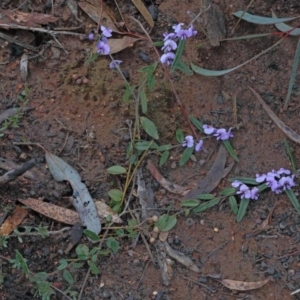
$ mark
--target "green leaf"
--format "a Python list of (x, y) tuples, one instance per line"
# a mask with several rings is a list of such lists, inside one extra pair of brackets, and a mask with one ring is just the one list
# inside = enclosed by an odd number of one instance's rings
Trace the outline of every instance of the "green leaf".
[(181, 145), (184, 141), (184, 135), (181, 129), (177, 129), (176, 132), (176, 138), (177, 140)]
[(295, 158), (293, 154), (293, 152), (287, 140), (284, 141), (285, 145), (285, 148), (287, 153), (292, 166), (293, 171), (296, 172), (297, 168)]
[(77, 246), (75, 250), (78, 258), (80, 260), (87, 260), (89, 255), (89, 249), (86, 245), (82, 244), (81, 244)]
[(238, 223), (239, 222), (242, 220), (246, 213), (248, 206), (250, 202), (250, 200), (248, 199), (241, 199), (240, 202), (239, 208), (236, 219)]
[(115, 204), (112, 208), (112, 209), (115, 213), (119, 213), (121, 209), (122, 204), (120, 203)]
[[(289, 26), (284, 23), (276, 23), (275, 25), (277, 29), (281, 31), (282, 32), (288, 32), (289, 35), (295, 36), (300, 35), (300, 28), (293, 27)], [(272, 9), (272, 18), (277, 18), (276, 14), (275, 14)]]
[(107, 247), (110, 248), (115, 254), (119, 249), (119, 244), (113, 237), (109, 237), (106, 242)]
[(87, 229), (86, 229), (84, 230), (83, 231), (83, 232), (87, 237), (93, 241), (100, 241), (100, 239), (98, 235), (92, 231), (91, 231)]
[(147, 79), (147, 84), (149, 91), (152, 91), (154, 89), (155, 83), (155, 76), (153, 75)]
[(178, 66), (180, 61), (181, 61), (181, 57), (182, 57), (186, 41), (184, 40), (180, 40), (180, 41), (177, 48), (176, 53), (175, 59), (174, 60), (171, 66), (170, 70), (171, 74)]
[(189, 75), (193, 75), (193, 71), (184, 63), (185, 62), (179, 61), (176, 66), (176, 69), (180, 70)]
[(162, 152), (167, 151), (172, 149), (174, 147), (170, 144), (166, 144), (166, 145), (159, 146), (156, 150), (160, 152)]
[(194, 150), (194, 147), (187, 147), (184, 151), (181, 157), (179, 162), (179, 166), (183, 166), (190, 158)]
[(300, 206), (297, 198), (293, 191), (290, 189), (286, 189), (285, 192), (287, 195), (292, 204), (298, 213), (299, 215), (300, 213)]
[(153, 149), (157, 149), (158, 147), (158, 146), (155, 142), (151, 141), (139, 141), (135, 143), (135, 146), (136, 150), (143, 151), (148, 150), (149, 148)]
[(130, 164), (134, 164), (137, 160), (137, 155), (134, 154), (130, 156), (129, 161)]
[(160, 47), (164, 46), (164, 41), (156, 41), (158, 42), (153, 42), (153, 44), (152, 45), (156, 47)]
[(236, 178), (229, 178), (229, 180), (230, 182), (239, 181), (247, 185), (258, 185), (259, 183), (255, 181), (257, 180), (253, 178), (243, 177), (238, 177)]
[(146, 132), (148, 135), (157, 140), (159, 139), (159, 137), (157, 129), (155, 125), (152, 121), (147, 118), (142, 116), (141, 118), (140, 116), (141, 123), (143, 128)]
[(141, 102), (142, 113), (145, 114), (147, 113), (147, 98), (145, 93), (143, 89), (140, 94)]
[(123, 102), (128, 103), (129, 101), (129, 99), (131, 95), (131, 88), (129, 83), (127, 81), (125, 84), (125, 92), (123, 94)]
[(90, 260), (88, 260), (88, 264), (91, 269), (92, 274), (96, 275), (100, 274), (100, 271), (94, 262)]
[(259, 193), (269, 188), (269, 185), (268, 187), (266, 183), (265, 183), (263, 184), (262, 184), (257, 187), (259, 191)]
[(83, 263), (74, 262), (73, 264), (72, 262), (72, 267), (76, 269), (79, 269), (83, 267)]
[(109, 191), (108, 190), (108, 194), (111, 199), (116, 202), (120, 202), (122, 200), (123, 192), (117, 189), (113, 189)]
[(232, 211), (234, 215), (237, 215), (238, 211), (238, 206), (235, 196), (229, 196), (229, 201)]
[(197, 207), (200, 203), (200, 201), (196, 199), (188, 199), (181, 201), (180, 205), (184, 207)]
[(239, 162), (239, 160), (231, 144), (228, 140), (224, 140), (223, 143), (225, 147), (229, 153), (233, 158), (235, 160), (238, 162)]
[(200, 200), (211, 200), (215, 198), (216, 197), (212, 194), (201, 194), (196, 197), (196, 198)]
[(71, 274), (68, 270), (65, 269), (63, 272), (63, 276), (66, 281), (70, 284), (73, 284), (74, 282), (74, 280)]
[(25, 260), (21, 254), (18, 250), (14, 250), (16, 251), (16, 259), (20, 264), (21, 268), (25, 275), (28, 275), (29, 274), (29, 270), (27, 264)]
[(190, 121), (196, 126), (196, 128), (202, 132), (204, 132), (202, 121), (201, 123), (199, 120), (192, 116), (189, 116)]
[(285, 106), (289, 102), (292, 91), (297, 73), (298, 68), (299, 64), (300, 54), (300, 37), (298, 40), (297, 49), (296, 49), (294, 58), (292, 70), (289, 82), (288, 91), (285, 102)]
[(95, 60), (99, 55), (98, 53), (93, 53), (92, 55), (85, 60), (84, 65), (87, 65)]
[(59, 265), (57, 267), (58, 270), (62, 270), (68, 266), (68, 263), (66, 259), (60, 259), (59, 261)]
[(163, 214), (165, 215), (160, 216), (158, 221), (155, 224), (159, 229), (162, 232), (171, 230), (176, 224), (177, 222), (177, 220), (175, 216), (171, 215)]
[(110, 251), (107, 249), (103, 249), (99, 250), (98, 254), (101, 255), (105, 256), (110, 254)]
[(160, 166), (162, 166), (168, 159), (170, 155), (170, 152), (169, 151), (165, 151), (160, 158), (159, 165)]
[(113, 166), (107, 169), (107, 172), (110, 174), (115, 175), (126, 174), (126, 169), (124, 167), (120, 166), (116, 166), (118, 165), (114, 166)]
[(234, 13), (233, 14), (233, 15), (241, 19), (250, 23), (258, 24), (263, 25), (267, 25), (285, 22), (287, 22), (295, 19), (299, 17), (280, 18), (264, 17), (255, 15), (242, 11), (238, 11)]
[(225, 196), (225, 197), (235, 194), (236, 190), (235, 188), (231, 187), (230, 188), (226, 188), (224, 189), (220, 192), (220, 196)]
[(120, 229), (122, 228), (114, 230), (114, 232), (115, 232), (117, 236), (122, 237), (123, 237), (125, 233), (124, 234), (124, 229)]
[(216, 198), (212, 200), (211, 200), (199, 205), (199, 206), (193, 209), (193, 212), (196, 213), (202, 212), (209, 208), (210, 208), (218, 204), (221, 198), (219, 197), (217, 198)]
[(37, 282), (46, 281), (48, 277), (48, 274), (45, 272), (37, 272), (39, 273), (35, 273), (33, 276), (29, 276), (29, 281), (32, 282)]

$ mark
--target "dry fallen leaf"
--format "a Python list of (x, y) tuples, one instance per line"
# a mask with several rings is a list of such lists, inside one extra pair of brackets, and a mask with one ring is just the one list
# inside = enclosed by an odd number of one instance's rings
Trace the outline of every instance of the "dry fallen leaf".
[[(123, 33), (118, 30), (118, 29), (115, 24), (116, 20), (114, 14), (106, 4), (102, 0), (102, 11), (100, 6), (100, 2), (96, 0), (97, 1), (88, 1), (90, 2), (83, 1), (79, 1), (78, 4), (81, 9), (96, 23), (100, 21), (100, 25), (102, 25), (109, 28), (114, 32), (119, 33)], [(101, 21), (100, 18), (100, 14), (101, 16)]]
[(97, 234), (99, 234), (101, 230), (101, 225), (99, 217), (96, 209), (95, 204), (85, 184), (81, 180), (79, 173), (72, 167), (63, 160), (57, 156), (49, 152), (46, 152), (45, 156), (50, 171), (52, 175), (56, 181), (63, 181), (65, 180), (69, 182), (73, 190), (73, 194), (71, 198), (73, 205), (79, 214), (83, 225), (87, 227), (90, 230)]
[(18, 201), (35, 211), (46, 216), (59, 222), (66, 223), (64, 224), (74, 225), (74, 224), (79, 222), (81, 223), (78, 213), (72, 210), (68, 209), (49, 203), (45, 202), (41, 199), (27, 198), (26, 200), (22, 199), (18, 199)]
[(19, 25), (31, 27), (39, 27), (39, 25), (46, 25), (49, 23), (55, 22), (59, 19), (51, 15), (43, 14), (34, 12), (30, 13), (23, 12), (19, 11), (14, 11), (4, 10), (0, 8), (0, 26), (1, 28), (1, 24), (8, 25), (6, 24), (13, 25)]
[(146, 7), (141, 0), (131, 0), (133, 3), (137, 8), (151, 27), (154, 27), (154, 22), (152, 17), (150, 13)]
[(159, 240), (163, 242), (167, 240), (169, 233), (169, 231), (164, 231), (166, 232), (160, 232), (159, 235)]
[(267, 279), (261, 281), (253, 282), (235, 281), (236, 280), (225, 279), (220, 281), (224, 286), (232, 290), (246, 291), (248, 290), (257, 289), (261, 287), (270, 281), (271, 278), (267, 278)]
[(28, 72), (28, 55), (25, 53), (24, 53), (21, 58), (20, 62), (20, 66), (21, 76), (22, 80), (25, 81), (27, 80)]
[(0, 228), (0, 236), (6, 236), (8, 235), (21, 223), (28, 213), (27, 210), (22, 207), (18, 206), (17, 206), (14, 211), (12, 215), (8, 216), (4, 223), (3, 224)]
[(118, 39), (112, 39), (114, 38), (108, 39), (108, 41), (107, 42), (110, 47), (110, 54), (113, 54), (125, 49), (129, 47), (132, 47), (134, 43), (135, 42), (139, 40), (138, 38), (134, 38), (127, 36), (122, 37), (124, 38)]
[(282, 122), (276, 115), (269, 107), (260, 96), (257, 92), (250, 87), (248, 87), (253, 93), (266, 111), (271, 119), (276, 123), (276, 124), (289, 138), (297, 143), (300, 143), (300, 135), (299, 135), (294, 131)]
[[(66, 208), (49, 203), (45, 202), (41, 199), (29, 198), (25, 200), (19, 198), (18, 201), (35, 211), (48, 217), (52, 219), (66, 224), (73, 225), (79, 222), (81, 225), (81, 221), (77, 212)], [(101, 201), (96, 201), (95, 203), (97, 210), (98, 215), (104, 222), (106, 217), (111, 214), (112, 220), (114, 223), (121, 223), (123, 222), (117, 214), (106, 204)]]

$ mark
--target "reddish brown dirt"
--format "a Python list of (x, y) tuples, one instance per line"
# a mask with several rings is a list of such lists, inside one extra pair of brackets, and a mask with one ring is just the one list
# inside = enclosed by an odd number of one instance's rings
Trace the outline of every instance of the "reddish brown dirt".
[[(16, 180), (0, 188), (0, 213), (9, 205), (19, 205), (17, 198), (42, 197), (52, 203), (71, 208), (68, 201), (71, 190), (67, 184), (56, 183), (45, 167), (44, 154), (40, 148), (33, 146), (15, 146), (13, 142), (26, 142), (39, 143), (48, 150), (58, 155), (78, 170), (94, 199), (104, 199), (109, 204), (108, 189), (122, 187), (123, 181), (107, 175), (106, 168), (115, 164), (129, 166), (125, 153), (129, 138), (127, 120), (134, 120), (133, 105), (122, 101), (125, 88), (121, 76), (108, 68), (109, 57), (99, 57), (86, 68), (84, 61), (93, 44), (71, 36), (58, 36), (59, 40), (68, 53), (46, 46), (43, 56), (29, 61), (29, 76), (26, 83), (22, 82), (19, 70), (19, 57), (13, 58), (6, 42), (0, 39), (0, 61), (13, 61), (0, 66), (0, 79), (1, 85), (0, 112), (15, 106), (17, 94), (27, 85), (30, 89), (29, 106), (36, 109), (24, 115), (18, 128), (8, 128), (0, 141), (0, 156), (20, 164), (32, 157), (38, 158), (40, 167), (44, 173), (41, 181)], [(251, 202), (246, 217), (238, 224), (226, 201), (202, 214), (178, 215), (178, 223), (170, 232), (168, 241), (172, 247), (190, 257), (202, 272), (197, 274), (175, 261), (172, 265), (173, 275), (169, 286), (164, 286), (159, 267), (151, 262), (148, 252), (141, 238), (131, 250), (132, 239), (118, 238), (120, 249), (117, 253), (101, 257), (97, 264), (101, 272), (98, 276), (90, 274), (81, 299), (201, 299), (299, 299), (289, 294), (299, 288), (300, 266), (299, 232), (300, 218), (286, 196), (265, 192), (258, 201)], [(221, 181), (217, 191), (229, 186), (228, 177), (249, 177), (281, 167), (291, 168), (284, 146), (286, 137), (270, 119), (248, 87), (255, 89), (265, 100), (282, 121), (299, 132), (299, 77), (297, 75), (288, 111), (282, 111), (298, 39), (288, 37), (281, 44), (264, 55), (232, 73), (216, 78), (197, 75), (189, 76), (177, 71), (171, 77), (179, 96), (188, 114), (217, 127), (230, 127), (234, 125), (232, 98), (237, 98), (237, 121), (240, 127), (234, 130), (233, 145), (239, 157), (229, 176)], [(14, 236), (9, 239), (7, 248), (1, 248), (3, 281), (0, 291), (0, 299), (39, 299), (27, 278), (19, 278), (19, 271), (12, 269), (4, 258), (13, 258), (16, 248), (27, 260), (31, 271), (53, 273), (60, 258), (75, 258), (74, 248), (68, 255), (62, 254), (68, 243), (67, 236), (60, 236), (43, 238), (25, 235), (21, 244)], [(210, 47), (201, 31), (200, 22), (194, 25), (199, 33), (194, 39), (187, 41), (184, 60), (208, 69), (221, 70), (238, 65), (274, 44), (279, 38), (272, 36), (260, 39), (222, 42), (220, 47)], [(160, 65), (155, 72), (157, 81), (154, 91), (148, 94), (149, 111), (147, 115), (157, 126), (160, 136), (159, 144), (176, 143), (175, 130), (180, 127), (186, 134), (192, 134)], [(196, 161), (191, 161), (183, 167), (177, 166), (183, 149), (171, 150), (172, 159), (159, 169), (168, 180), (186, 186), (192, 186), (203, 178), (214, 161), (219, 145), (215, 140), (209, 139), (204, 141), (206, 152), (195, 153)], [(200, 1), (163, 0), (153, 1), (158, 9), (158, 19), (151, 34), (153, 40), (159, 40), (163, 32), (179, 21), (188, 24), (191, 20), (186, 11), (197, 14), (201, 8)], [(122, 69), (129, 73), (131, 85), (138, 84), (140, 75), (138, 69), (158, 59), (149, 42), (141, 41), (113, 56), (123, 61)], [(231, 13), (245, 9), (249, 1), (233, 0), (215, 0), (223, 13), (228, 37), (276, 31), (274, 26), (262, 26), (241, 22), (234, 33), (230, 33), (237, 20)], [(260, 15), (269, 16), (272, 8), (279, 17), (300, 15), (300, 5), (297, 0), (284, 1), (257, 0), (248, 11)], [(156, 183), (147, 170), (143, 161), (144, 175), (156, 194), (156, 207), (165, 208), (171, 204), (173, 209), (180, 209), (180, 197), (168, 193)], [(218, 279), (228, 279), (244, 281), (260, 281), (269, 277), (273, 279), (260, 289), (245, 291), (233, 291), (223, 286)], [(29, 210), (29, 214), (22, 224), (28, 226), (49, 226), (49, 230), (58, 230), (66, 226)], [(60, 18), (59, 27), (72, 27), (80, 25), (66, 6), (60, 8), (57, 2), (53, 13)], [(139, 30), (130, 18), (130, 14), (144, 22), (131, 2), (126, 0), (119, 5), (125, 21), (133, 30)], [(79, 292), (88, 268), (71, 271), (75, 280), (70, 290)], [(69, 287), (59, 272), (48, 278), (62, 290)], [(79, 15), (88, 33), (95, 24), (81, 11)], [(15, 9), (23, 1), (5, 1), (1, 4), (3, 9)], [(88, 84), (76, 84), (72, 78), (74, 74), (85, 75), (89, 80)], [(42, 12), (45, 1), (31, 1), (36, 11)], [(290, 142), (297, 161), (300, 154), (298, 144)], [(160, 250), (154, 243), (150, 248), (155, 261)], [(44, 35), (40, 44), (45, 46), (52, 38)], [(143, 61), (139, 55), (140, 50), (147, 55), (149, 62)], [(270, 213), (270, 221), (266, 229), (261, 226)], [(58, 291), (51, 299), (65, 299)], [(26, 31), (9, 31), (13, 37)], [(157, 165), (159, 159), (154, 154), (150, 156)], [(140, 208), (135, 198), (132, 208)], [(92, 246), (85, 237), (80, 242)], [(112, 8), (116, 10), (113, 1), (109, 1)]]

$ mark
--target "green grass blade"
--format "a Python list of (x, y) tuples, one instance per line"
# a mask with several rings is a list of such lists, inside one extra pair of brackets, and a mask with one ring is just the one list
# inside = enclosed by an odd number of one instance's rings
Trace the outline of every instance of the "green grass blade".
[(184, 63), (185, 62), (179, 61), (176, 66), (176, 69), (180, 70), (189, 75), (193, 75), (193, 71)]
[(293, 154), (292, 150), (287, 140), (284, 141), (285, 145), (285, 148), (287, 153), (292, 166), (293, 171), (296, 172), (297, 168), (295, 158)]
[(290, 200), (294, 207), (298, 213), (299, 215), (300, 213), (300, 206), (297, 198), (293, 191), (290, 189), (286, 189), (285, 192)]
[(285, 107), (287, 107), (287, 104), (290, 99), (290, 98), (297, 73), (299, 63), (300, 55), (300, 38), (299, 38), (296, 51), (295, 54), (292, 70), (292, 71), (289, 83), (287, 96), (286, 97), (285, 103)]
[(228, 140), (224, 140), (223, 143), (229, 154), (233, 157), (235, 161), (239, 162), (239, 160), (231, 144)]
[(264, 17), (255, 15), (242, 11), (238, 11), (234, 13), (233, 14), (233, 15), (241, 19), (250, 23), (258, 24), (263, 25), (267, 25), (285, 22), (287, 22), (295, 19), (299, 17), (280, 18)]
[(239, 208), (236, 219), (238, 223), (239, 222), (242, 220), (246, 213), (248, 206), (250, 202), (250, 200), (248, 199), (242, 199), (240, 202)]
[(219, 40), (223, 42), (224, 41), (234, 41), (238, 40), (251, 39), (264, 37), (273, 35), (273, 33), (264, 33), (262, 34), (256, 34), (241, 36), (229, 38), (226, 38), (221, 40)]

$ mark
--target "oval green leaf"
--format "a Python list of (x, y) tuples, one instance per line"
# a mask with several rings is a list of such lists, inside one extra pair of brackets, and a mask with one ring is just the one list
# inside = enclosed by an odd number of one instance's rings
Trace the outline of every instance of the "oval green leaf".
[(200, 203), (200, 201), (196, 199), (188, 199), (181, 201), (180, 205), (184, 207), (197, 207)]
[(229, 202), (233, 213), (235, 215), (237, 215), (238, 211), (238, 205), (235, 197), (234, 196), (230, 196), (229, 198)]
[(123, 192), (121, 190), (115, 189), (113, 189), (109, 191), (108, 194), (110, 198), (116, 202), (120, 202), (122, 200)]
[(183, 143), (184, 139), (184, 135), (181, 129), (177, 129), (176, 132), (176, 138), (177, 140), (180, 144)]
[(109, 174), (116, 175), (124, 174), (126, 173), (126, 169), (124, 167), (120, 166), (113, 166), (109, 168), (108, 167), (107, 171)]
[(189, 147), (191, 148), (186, 148), (183, 153), (179, 162), (179, 166), (183, 166), (190, 158), (194, 150), (194, 147)]
[(140, 119), (143, 129), (145, 130), (148, 135), (157, 140), (159, 139), (159, 137), (157, 129), (155, 125), (152, 121), (147, 118), (142, 116)]
[(250, 200), (248, 199), (241, 199), (240, 203), (239, 208), (236, 219), (238, 223), (239, 222), (242, 220), (246, 213), (248, 206), (250, 202)]
[(193, 209), (193, 212), (197, 213), (205, 211), (205, 210), (214, 206), (218, 204), (221, 198), (219, 197), (204, 203)]
[(169, 151), (165, 151), (160, 158), (159, 166), (162, 166), (168, 159), (170, 155), (170, 152)]

